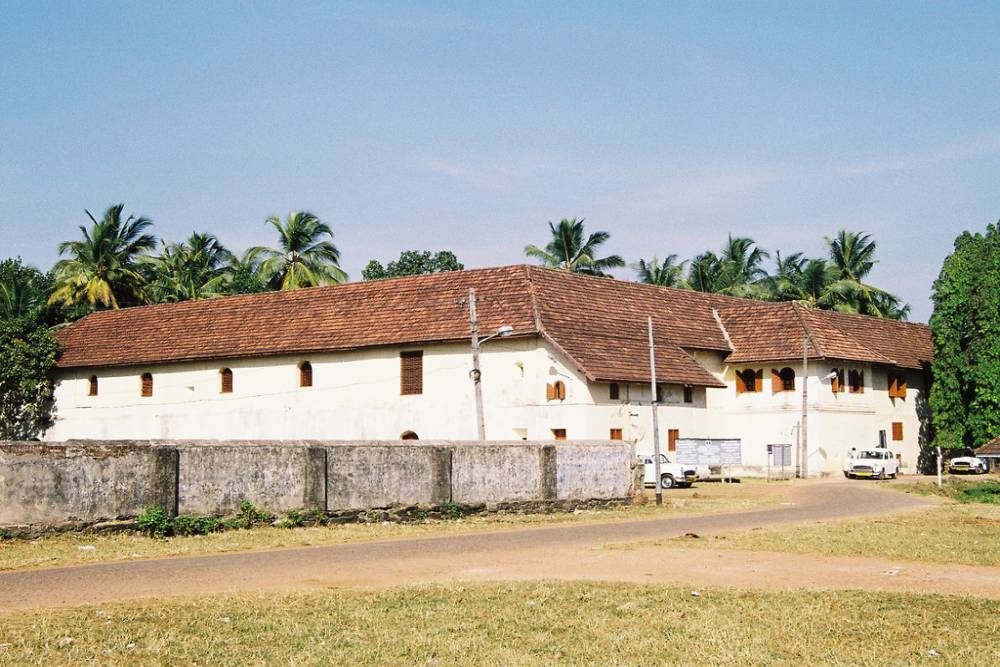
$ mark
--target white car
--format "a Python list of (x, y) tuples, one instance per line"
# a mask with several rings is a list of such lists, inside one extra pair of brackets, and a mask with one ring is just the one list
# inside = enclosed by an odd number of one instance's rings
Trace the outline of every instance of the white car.
[(844, 475), (848, 478), (875, 478), (879, 479), (896, 478), (899, 471), (899, 463), (894, 453), (887, 449), (878, 448), (870, 450), (855, 451), (847, 461), (844, 468)]
[[(660, 454), (661, 487), (667, 489), (675, 487), (688, 487), (699, 479), (698, 471), (695, 466), (672, 463), (665, 455)], [(655, 465), (653, 455), (637, 455), (638, 461), (644, 465), (644, 485), (649, 486), (655, 486), (656, 482), (655, 471)]]
[(977, 457), (971, 456), (958, 457), (951, 460), (948, 465), (948, 471), (952, 474), (983, 474), (989, 471), (986, 461)]

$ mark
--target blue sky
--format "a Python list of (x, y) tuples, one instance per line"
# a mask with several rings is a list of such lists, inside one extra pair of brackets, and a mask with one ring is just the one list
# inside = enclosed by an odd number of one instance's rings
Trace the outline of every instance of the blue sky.
[(0, 257), (15, 255), (46, 269), (55, 261), (58, 242), (77, 236), (85, 208), (97, 211), (116, 201), (154, 219), (159, 236), (178, 241), (195, 229), (214, 232), (233, 250), (274, 241), (262, 220), (270, 214), (309, 208), (333, 225), (347, 271), (356, 279), (369, 258), (392, 259), (404, 248), (453, 249), (468, 267), (522, 262), (524, 244), (546, 242), (546, 221), (575, 216), (613, 234), (607, 249), (629, 260), (672, 253), (685, 257), (720, 246), (728, 233), (750, 236), (771, 251), (823, 253), (823, 238), (843, 227), (871, 232), (881, 245), (873, 282), (904, 296), (921, 322), (930, 315), (930, 287), (956, 234), (1000, 219), (1000, 8), (994, 3), (403, 3), (38, 3), (5, 1), (0, 9)]

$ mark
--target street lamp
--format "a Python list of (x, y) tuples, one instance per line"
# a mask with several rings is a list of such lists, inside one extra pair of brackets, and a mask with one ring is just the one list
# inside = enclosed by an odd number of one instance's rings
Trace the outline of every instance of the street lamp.
[(473, 369), (469, 374), (474, 383), (476, 408), (477, 432), (478, 440), (485, 441), (485, 434), (484, 413), (481, 382), (481, 372), (479, 358), (480, 346), (491, 339), (510, 336), (513, 332), (513, 326), (505, 325), (498, 328), (495, 333), (481, 340), (478, 336), (478, 327), (475, 289), (469, 288), (469, 307), (472, 351)]

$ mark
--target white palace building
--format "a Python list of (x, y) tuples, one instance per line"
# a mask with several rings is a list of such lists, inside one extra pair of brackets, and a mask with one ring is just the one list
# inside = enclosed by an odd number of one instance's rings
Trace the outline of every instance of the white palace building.
[(839, 474), (847, 451), (885, 444), (900, 456), (904, 472), (915, 469), (922, 435), (932, 348), (928, 326), (810, 309), (791, 303), (768, 303), (567, 273), (529, 266), (510, 266), (99, 312), (87, 316), (59, 333), (64, 349), (57, 366), (55, 422), (44, 439), (266, 439), (379, 440), (398, 439), (473, 440), (477, 436), (468, 305), (469, 289), (475, 288), (481, 336), (509, 326), (511, 335), (492, 339), (481, 348), (485, 433), (489, 440), (620, 439), (633, 443), (639, 453), (652, 450), (647, 317), (653, 317), (661, 438), (665, 450), (672, 450), (677, 438), (740, 438), (745, 473), (761, 472), (767, 464), (767, 444), (796, 444), (800, 435), (803, 383), (808, 383), (808, 469), (811, 474)]

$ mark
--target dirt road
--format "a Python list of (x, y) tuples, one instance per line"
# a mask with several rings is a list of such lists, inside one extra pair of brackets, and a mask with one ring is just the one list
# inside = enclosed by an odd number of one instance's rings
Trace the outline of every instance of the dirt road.
[(360, 586), (364, 587), (461, 580), (580, 579), (682, 583), (690, 586), (723, 585), (770, 588), (853, 588), (862, 580), (867, 588), (977, 594), (1000, 598), (1000, 568), (903, 564), (882, 560), (663, 548), (631, 550), (603, 549), (606, 544), (672, 537), (692, 532), (704, 535), (793, 522), (809, 522), (911, 510), (931, 505), (933, 501), (878, 488), (874, 483), (819, 482), (794, 487), (791, 503), (775, 508), (736, 513), (589, 524), (486, 533), (107, 564), (0, 573), (0, 610), (84, 604), (151, 596)]

